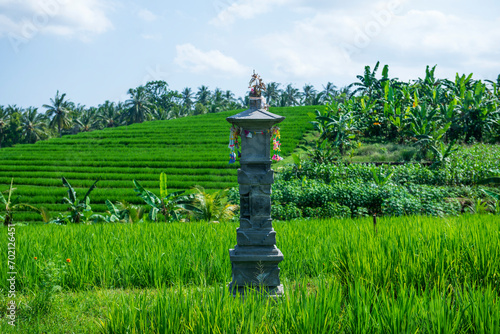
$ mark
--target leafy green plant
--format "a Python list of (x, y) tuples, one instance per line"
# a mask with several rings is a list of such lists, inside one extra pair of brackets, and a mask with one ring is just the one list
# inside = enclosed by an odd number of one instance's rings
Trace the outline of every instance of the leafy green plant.
[(374, 166), (371, 170), (372, 172), (374, 182), (380, 187), (386, 185), (390, 180), (394, 173), (394, 171), (391, 171), (385, 175), (383, 174), (382, 173), (382, 169)]
[(39, 211), (38, 209), (28, 204), (23, 203), (19, 203), (19, 196), (15, 198), (12, 197), (13, 192), (17, 189), (13, 187), (13, 177), (9, 188), (6, 192), (8, 193), (7, 198), (0, 192), (0, 201), (4, 206), (3, 211), (5, 211), (5, 216), (0, 215), (0, 220), (2, 220), (4, 225), (7, 226), (13, 223), (13, 214), (16, 209), (27, 208), (37, 211)]
[[(493, 213), (496, 214), (500, 214), (500, 192), (497, 192), (485, 189), (482, 189), (483, 192), (494, 199), (494, 202), (490, 204), (490, 208)], [(477, 183), (480, 184), (490, 184), (488, 183), (500, 184), (500, 176), (494, 176), (479, 180)]]
[(100, 216), (103, 221), (110, 223), (120, 222), (125, 223), (132, 223), (143, 222), (144, 208), (136, 205), (132, 205), (124, 201), (114, 204), (110, 201), (106, 199), (106, 205), (108, 209), (108, 216)]
[(478, 198), (467, 208), (467, 211), (473, 214), (484, 214), (488, 213), (488, 203)]
[(96, 220), (98, 217), (94, 214), (90, 205), (90, 199), (89, 194), (94, 190), (99, 179), (94, 182), (87, 191), (82, 200), (78, 199), (76, 192), (69, 182), (62, 176), (62, 182), (64, 186), (68, 188), (68, 196), (62, 199), (69, 205), (69, 214), (62, 213), (56, 218), (51, 221), (51, 223), (59, 224), (76, 223), (74, 224), (83, 223), (88, 223), (92, 220)]
[(433, 160), (431, 168), (440, 168), (445, 167), (449, 160), (451, 155), (459, 149), (455, 145), (455, 141), (450, 142), (447, 147), (443, 142), (439, 141), (430, 145), (430, 149), (433, 154)]
[(196, 220), (219, 221), (228, 220), (232, 218), (238, 209), (238, 206), (230, 202), (227, 195), (228, 189), (211, 193), (207, 193), (203, 187), (199, 186), (193, 187), (194, 193), (190, 195), (190, 203), (184, 207), (189, 210)]
[(183, 191), (168, 193), (167, 186), (167, 178), (166, 174), (162, 172), (160, 175), (160, 197), (142, 187), (138, 181), (132, 180), (135, 186), (134, 190), (140, 198), (142, 198), (150, 207), (148, 216), (151, 221), (157, 221), (158, 217), (158, 213), (162, 214), (167, 222), (176, 221), (180, 219), (182, 212), (185, 212), (185, 205), (187, 202), (187, 198), (181, 195), (185, 192)]

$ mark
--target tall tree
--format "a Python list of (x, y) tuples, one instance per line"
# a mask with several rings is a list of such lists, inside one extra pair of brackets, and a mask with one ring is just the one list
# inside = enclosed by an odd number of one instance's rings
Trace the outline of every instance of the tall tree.
[(263, 92), (263, 94), (266, 99), (266, 103), (271, 106), (276, 106), (278, 103), (280, 97), (281, 91), (279, 88), (280, 84), (275, 82), (270, 82), (266, 87), (266, 91)]
[(9, 117), (9, 116), (7, 112), (4, 108), (4, 107), (0, 105), (0, 148), (1, 148), (3, 140), (5, 136), (5, 132), (8, 125)]
[(208, 87), (208, 86), (203, 85), (198, 88), (198, 92), (196, 94), (198, 104), (199, 103), (205, 106), (208, 104), (210, 99), (211, 93)]
[(79, 117), (75, 120), (75, 124), (79, 131), (84, 132), (88, 132), (94, 129), (100, 128), (99, 127), (99, 121), (96, 116), (97, 116), (97, 108), (93, 107), (88, 108), (90, 109), (84, 109), (79, 115)]
[(69, 105), (70, 107), (69, 101), (64, 101), (66, 94), (59, 95), (59, 91), (57, 91), (54, 99), (50, 98), (51, 105), (44, 104), (43, 107), (47, 109), (46, 114), (50, 121), (49, 125), (52, 129), (57, 126), (58, 133), (60, 138), (62, 135), (62, 130), (71, 126), (70, 112)]
[(130, 99), (126, 100), (125, 105), (128, 109), (128, 115), (129, 123), (142, 123), (151, 115), (154, 105), (149, 101), (146, 90), (143, 86), (140, 86), (135, 89), (129, 89), (128, 94), (130, 95)]
[(300, 99), (301, 95), (298, 89), (292, 86), (292, 84), (288, 84), (284, 90), (282, 91), (281, 98), (281, 106), (295, 106), (300, 104)]
[(313, 103), (317, 94), (317, 92), (313, 85), (304, 85), (302, 95), (303, 101), (302, 99), (302, 104), (305, 105), (313, 105)]
[[(99, 105), (97, 114), (96, 119), (100, 121), (105, 127), (114, 127), (119, 126), (121, 122), (120, 123), (121, 116), (120, 112), (123, 108), (115, 107), (114, 103), (106, 100), (103, 104)], [(120, 105), (121, 107), (121, 102)]]
[(333, 82), (329, 82), (325, 85), (327, 86), (323, 86), (323, 96), (325, 100), (328, 100), (337, 95), (337, 86), (332, 83)]
[(191, 111), (193, 104), (194, 93), (192, 92), (191, 88), (185, 87), (181, 94), (182, 98), (182, 105), (185, 110), (186, 110), (186, 114), (189, 114), (189, 111)]
[(22, 113), (21, 118), (21, 133), (24, 138), (24, 141), (28, 143), (34, 143), (47, 137), (46, 126), (47, 128), (47, 118), (45, 115), (37, 113), (37, 108), (29, 107)]

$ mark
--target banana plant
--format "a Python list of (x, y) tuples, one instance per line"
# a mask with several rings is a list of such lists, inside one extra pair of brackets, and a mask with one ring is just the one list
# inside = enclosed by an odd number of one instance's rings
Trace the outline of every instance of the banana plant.
[[(493, 183), (494, 184), (500, 184), (500, 176), (493, 176), (488, 178), (487, 178), (477, 181), (477, 184), (483, 184), (481, 185)], [(496, 200), (500, 200), (500, 193), (487, 190), (483, 190), (483, 192), (492, 197), (496, 199)]]
[[(482, 189), (483, 193), (493, 198), (494, 202), (490, 207), (494, 214), (500, 214), (500, 192), (491, 191), (491, 190)], [(492, 176), (487, 178), (477, 181), (477, 184), (489, 184), (491, 183), (500, 185), (500, 176)]]
[(64, 186), (68, 188), (68, 196), (62, 199), (69, 205), (69, 214), (60, 214), (60, 216), (52, 220), (51, 223), (60, 224), (64, 225), (68, 223), (89, 223), (92, 219), (97, 220), (98, 216), (93, 214), (90, 204), (90, 199), (89, 194), (94, 190), (99, 179), (95, 181), (87, 191), (82, 200), (78, 199), (76, 192), (69, 182), (63, 177), (62, 178), (63, 187)]
[(347, 112), (344, 108), (343, 104), (339, 103), (334, 103), (332, 104), (327, 104), (324, 112), (320, 114), (317, 110), (318, 115), (315, 122), (311, 122), (317, 130), (321, 131), (320, 141), (328, 140), (334, 146), (338, 148), (340, 153), (343, 154), (346, 148), (350, 147), (351, 140), (355, 139), (355, 131), (359, 130), (355, 127), (355, 120), (351, 112)]
[(371, 169), (374, 182), (380, 187), (385, 185), (389, 182), (393, 175), (394, 171), (391, 171), (387, 174), (382, 174), (381, 168), (374, 167), (371, 168)]
[(5, 226), (11, 225), (13, 222), (13, 215), (15, 210), (23, 208), (28, 208), (35, 211), (40, 211), (35, 207), (25, 203), (19, 203), (19, 196), (15, 198), (12, 197), (13, 192), (18, 188), (13, 188), (13, 177), (8, 191), (4, 191), (8, 193), (7, 198), (0, 192), (0, 202), (4, 205), (4, 209), (1, 211), (5, 211), (5, 215), (0, 215), (0, 219)]
[(448, 162), (451, 155), (459, 149), (455, 145), (455, 141), (450, 142), (447, 147), (442, 141), (437, 141), (431, 145), (430, 149), (433, 154), (433, 162), (430, 168), (441, 168), (445, 166)]
[(167, 222), (180, 220), (182, 213), (186, 210), (185, 206), (188, 200), (186, 196), (181, 196), (185, 191), (181, 191), (170, 193), (168, 193), (167, 186), (167, 178), (166, 174), (162, 172), (160, 176), (160, 197), (141, 186), (139, 182), (135, 180), (133, 180), (135, 187), (134, 191), (144, 200), (144, 202), (150, 206), (148, 217), (151, 221), (157, 221), (158, 217), (158, 213), (162, 214), (165, 218)]

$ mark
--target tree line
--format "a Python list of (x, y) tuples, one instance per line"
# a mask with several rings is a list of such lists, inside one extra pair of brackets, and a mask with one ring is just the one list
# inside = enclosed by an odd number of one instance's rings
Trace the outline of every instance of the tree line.
[[(217, 88), (212, 91), (205, 85), (200, 86), (196, 92), (192, 89), (187, 87), (180, 92), (169, 88), (168, 82), (163, 81), (151, 81), (144, 85), (127, 90), (129, 97), (126, 101), (115, 103), (108, 100), (96, 107), (88, 107), (70, 101), (65, 94), (57, 91), (55, 97), (50, 99), (50, 103), (42, 105), (45, 110), (41, 111), (34, 107), (23, 108), (16, 105), (0, 106), (0, 147), (8, 147), (20, 143), (32, 143), (53, 137), (91, 131), (100, 129), (156, 120), (166, 120), (193, 115), (218, 112), (243, 108), (248, 105), (248, 96), (236, 98), (232, 91)], [(302, 91), (289, 84), (282, 89), (280, 83), (272, 82), (267, 85), (268, 90), (265, 94), (268, 103), (272, 106), (284, 106), (317, 105), (325, 103), (326, 97), (339, 94), (337, 88), (330, 81), (320, 93), (311, 85), (305, 85)]]
[[(389, 65), (384, 65), (381, 77), (377, 79), (378, 61), (373, 70), (367, 65), (363, 74), (357, 76), (357, 82), (338, 88), (330, 81), (318, 91), (313, 85), (305, 84), (301, 90), (291, 84), (285, 85), (275, 82), (268, 83), (263, 94), (268, 104), (273, 107), (312, 105), (328, 105), (326, 111), (318, 111), (314, 124), (321, 133), (323, 140), (327, 138), (343, 151), (356, 132), (367, 137), (380, 136), (390, 141), (404, 142), (416, 140), (423, 144), (423, 148), (429, 148), (428, 144), (439, 139), (471, 141), (500, 141), (499, 126), (500, 76), (494, 81), (473, 80), (472, 75), (456, 75), (455, 81), (435, 78), (435, 66), (426, 68), (425, 77), (407, 82), (401, 81), (397, 78), (389, 78)], [(166, 81), (151, 81), (144, 85), (128, 90), (129, 99), (117, 103), (106, 101), (96, 107), (87, 107), (68, 100), (66, 94), (57, 92), (48, 104), (43, 105), (44, 112), (32, 107), (24, 108), (14, 105), (0, 106), (0, 148), (22, 143), (33, 143), (47, 138), (154, 120), (167, 120), (182, 117), (245, 108), (248, 104), (248, 96), (236, 98), (233, 92), (217, 88), (212, 91), (204, 84), (195, 91), (187, 87), (180, 91), (170, 89)]]

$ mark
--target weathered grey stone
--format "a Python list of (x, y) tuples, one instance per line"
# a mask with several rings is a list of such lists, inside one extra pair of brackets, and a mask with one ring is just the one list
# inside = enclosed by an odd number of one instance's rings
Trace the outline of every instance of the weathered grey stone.
[(250, 98), (250, 109), (236, 115), (227, 118), (227, 121), (241, 128), (241, 167), (238, 171), (238, 178), (240, 197), (240, 226), (237, 230), (237, 244), (234, 248), (229, 250), (232, 267), (232, 281), (229, 286), (230, 290), (234, 293), (243, 293), (246, 287), (255, 287), (263, 290), (271, 296), (280, 296), (283, 292), (283, 287), (280, 282), (278, 265), (283, 259), (283, 255), (276, 245), (276, 233), (272, 227), (271, 210), (271, 186), (274, 181), (274, 173), (271, 168), (270, 149), (271, 127), (282, 121), (285, 117), (273, 114), (264, 109), (263, 98)]

